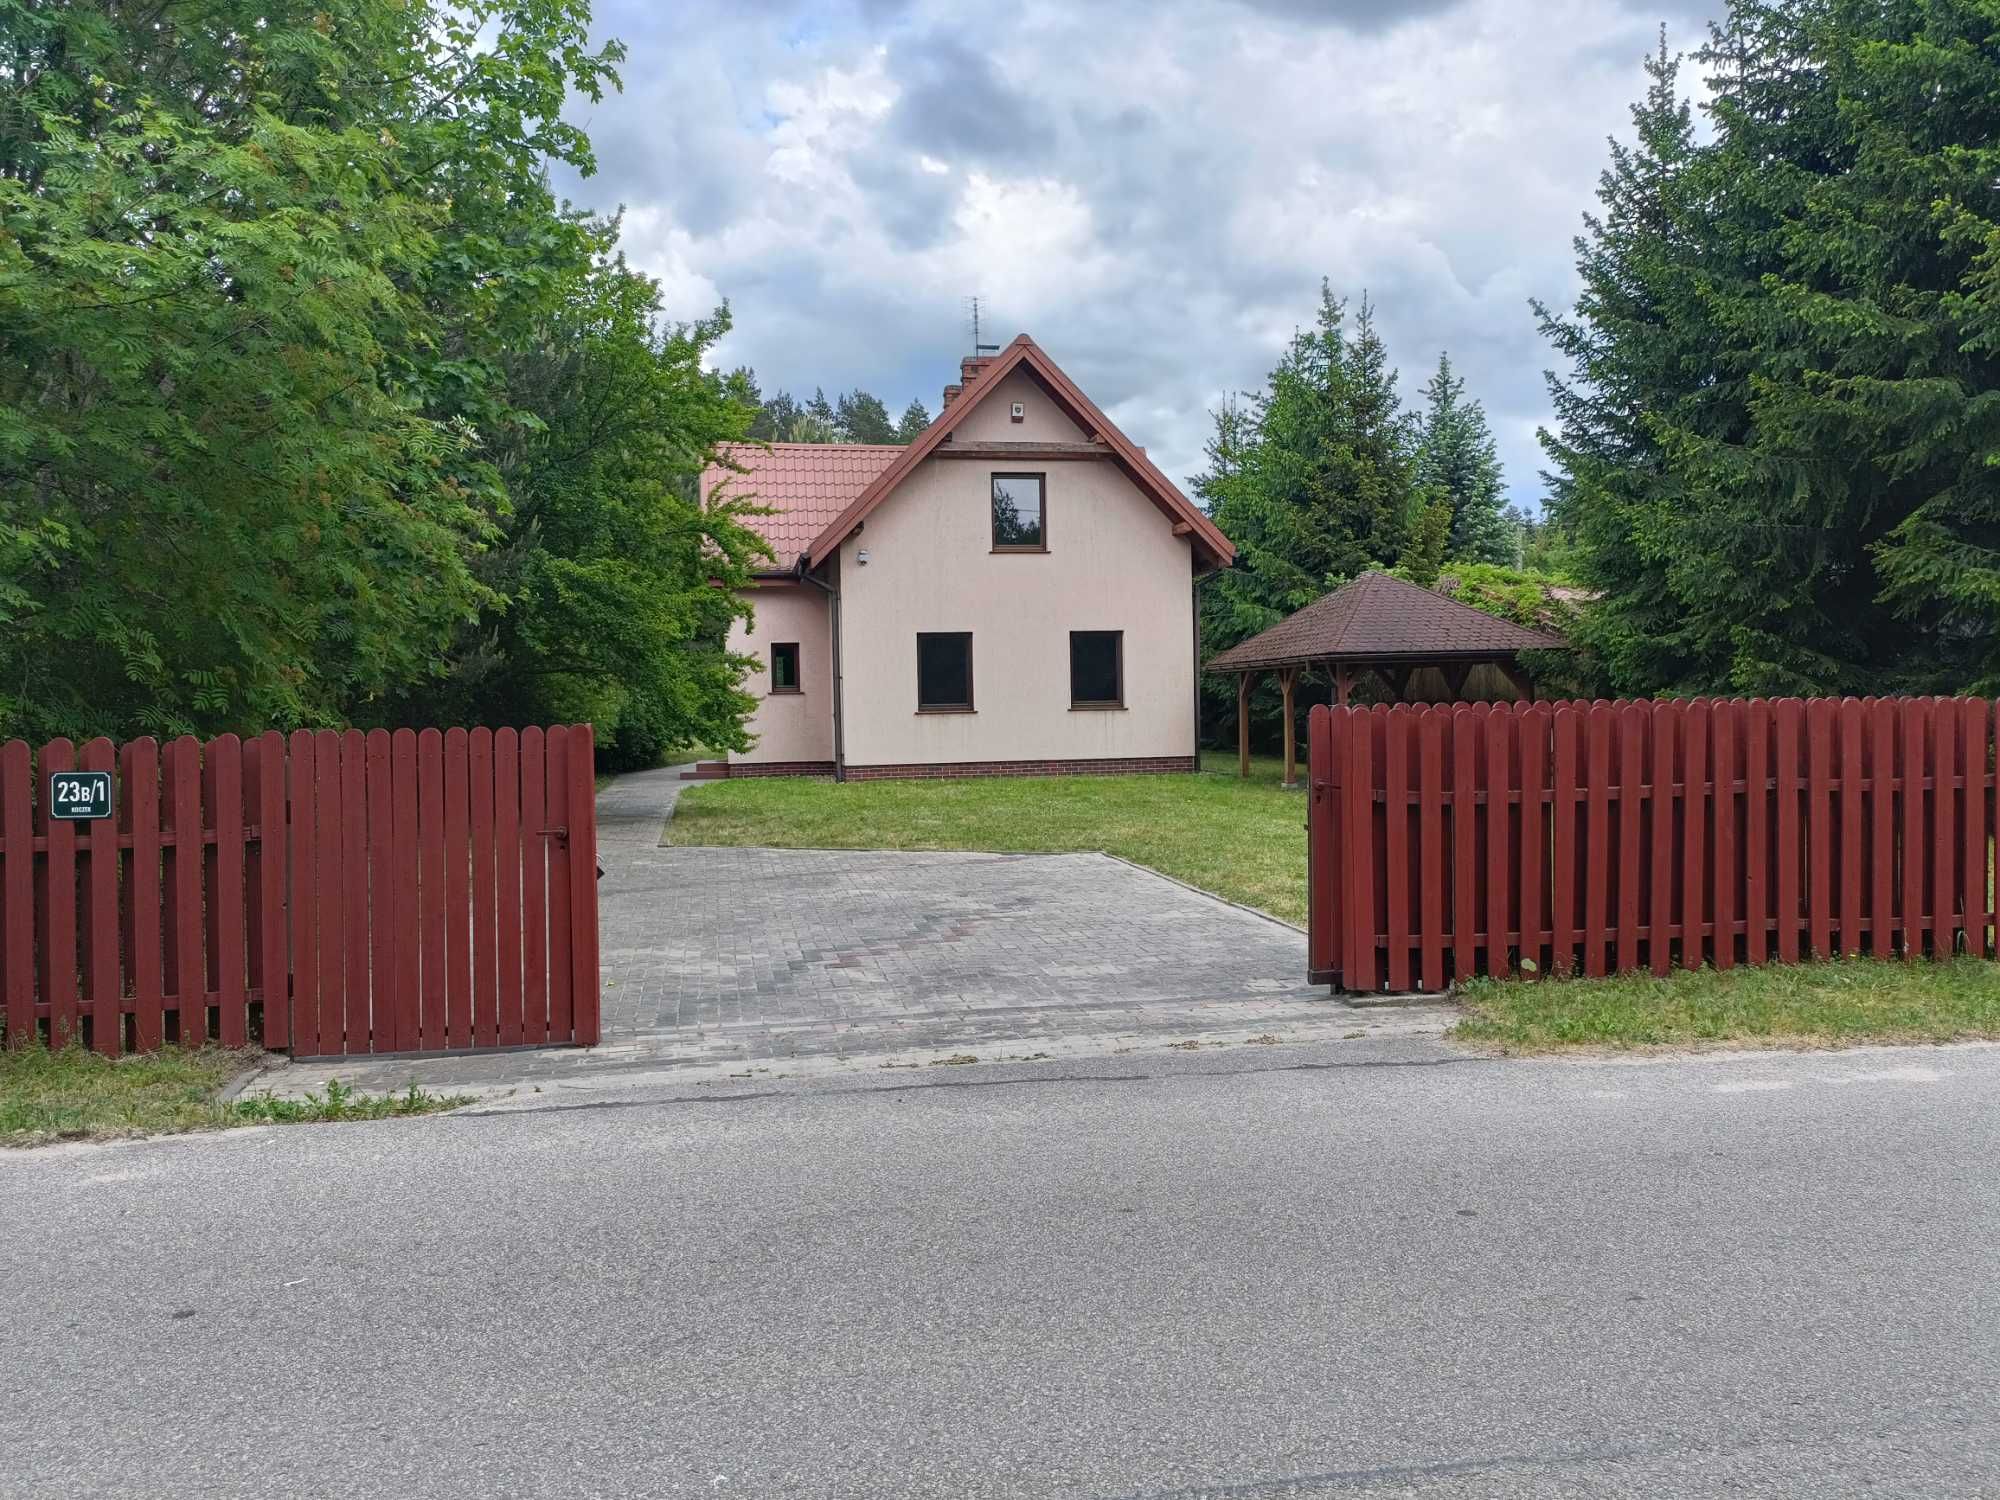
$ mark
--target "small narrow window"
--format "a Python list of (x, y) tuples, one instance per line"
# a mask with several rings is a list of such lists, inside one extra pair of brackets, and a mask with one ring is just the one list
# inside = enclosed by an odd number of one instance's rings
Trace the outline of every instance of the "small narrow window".
[(1122, 673), (1122, 631), (1080, 631), (1070, 633), (1070, 668), (1072, 707), (1082, 709), (1123, 708)]
[(972, 637), (970, 633), (920, 633), (917, 637), (918, 671), (918, 711), (923, 712), (970, 712), (973, 706), (972, 663)]
[(798, 693), (802, 691), (799, 666), (799, 643), (774, 643), (771, 648), (771, 692), (775, 694)]
[(1046, 551), (1044, 475), (1039, 474), (994, 474), (992, 478), (992, 545), (994, 551)]

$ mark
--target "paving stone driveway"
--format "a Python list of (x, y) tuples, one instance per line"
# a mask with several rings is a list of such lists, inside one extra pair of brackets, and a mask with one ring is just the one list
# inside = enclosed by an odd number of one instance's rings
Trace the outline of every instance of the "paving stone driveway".
[(1179, 1045), (1314, 1040), (1385, 1030), (1435, 1029), (1435, 1018), (1363, 1016), (1304, 981), (1305, 941), (1300, 931), (1102, 854), (1029, 855), (662, 847), (665, 822), (685, 785), (672, 770), (622, 777), (598, 796), (604, 1044), (593, 1049), (371, 1063), (352, 1059), (285, 1069), (279, 1091), (297, 1094), (335, 1074), (359, 1087), (546, 1085), (631, 1070), (713, 1077), (1080, 1055)]

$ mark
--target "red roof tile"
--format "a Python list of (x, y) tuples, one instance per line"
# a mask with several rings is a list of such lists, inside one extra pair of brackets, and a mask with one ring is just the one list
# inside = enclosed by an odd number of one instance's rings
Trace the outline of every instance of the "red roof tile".
[(1404, 580), (1369, 571), (1261, 633), (1219, 654), (1208, 663), (1209, 670), (1244, 670), (1330, 659), (1367, 660), (1438, 660), (1503, 657), (1524, 650), (1559, 648), (1566, 644), (1560, 637), (1514, 624)]
[(777, 557), (768, 569), (790, 571), (811, 542), (867, 489), (868, 485), (904, 451), (901, 445), (773, 443), (768, 449), (758, 445), (732, 445), (723, 452), (746, 473), (714, 464), (704, 471), (700, 487), (705, 498), (726, 483), (726, 494), (772, 511), (773, 515), (745, 517), (745, 522), (767, 539)]

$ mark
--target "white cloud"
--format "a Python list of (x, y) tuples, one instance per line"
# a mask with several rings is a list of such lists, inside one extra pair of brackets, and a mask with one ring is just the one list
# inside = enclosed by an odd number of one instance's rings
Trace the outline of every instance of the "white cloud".
[(722, 357), (755, 365), (766, 389), (866, 386), (897, 409), (914, 394), (931, 405), (965, 349), (961, 298), (980, 292), (998, 337), (1030, 331), (1169, 472), (1184, 479), (1199, 469), (1209, 406), (1229, 391), (1256, 387), (1292, 328), (1313, 315), (1321, 275), (1351, 298), (1368, 290), (1411, 398), (1444, 347), (1490, 411), (1517, 498), (1539, 495), (1534, 427), (1547, 413), (1542, 371), (1551, 361), (1526, 304), (1531, 295), (1562, 302), (1572, 290), (1570, 239), (1591, 202), (1607, 133), (1624, 132), (1657, 24), (1624, 0), (1440, 0), (1423, 6), (1271, 0), (1235, 5), (1154, 0), (1022, 0), (1002, 8), (945, 0), (807, 5), (690, 0), (662, 11), (640, 0), (599, 6), (598, 30), (626, 40), (628, 92), (590, 111), (604, 172), (572, 193), (599, 207), (625, 201), (631, 259), (661, 278), (673, 314), (693, 317), (728, 296), (737, 320)]

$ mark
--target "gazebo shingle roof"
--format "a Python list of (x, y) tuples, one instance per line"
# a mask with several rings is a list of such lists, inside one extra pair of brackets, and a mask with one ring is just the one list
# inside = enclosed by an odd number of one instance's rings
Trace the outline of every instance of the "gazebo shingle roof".
[(1417, 585), (1379, 572), (1369, 571), (1265, 631), (1218, 654), (1207, 665), (1212, 672), (1252, 670), (1327, 660), (1433, 662), (1506, 658), (1524, 650), (1559, 649), (1567, 644), (1560, 636), (1511, 623)]

